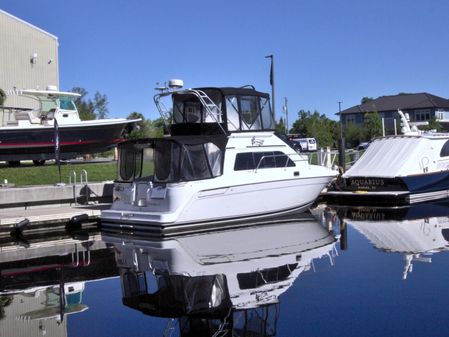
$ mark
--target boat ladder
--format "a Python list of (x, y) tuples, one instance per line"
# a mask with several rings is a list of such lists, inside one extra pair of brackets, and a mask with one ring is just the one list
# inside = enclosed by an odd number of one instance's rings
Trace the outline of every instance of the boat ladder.
[[(89, 201), (89, 199), (90, 189), (88, 185), (88, 177), (87, 170), (83, 169), (80, 174), (80, 184), (81, 186), (80, 193), (84, 188), (85, 200), (86, 205)], [(72, 185), (73, 193), (73, 201), (76, 206), (78, 203), (77, 188), (77, 175), (75, 170), (72, 170), (69, 176), (69, 185)]]

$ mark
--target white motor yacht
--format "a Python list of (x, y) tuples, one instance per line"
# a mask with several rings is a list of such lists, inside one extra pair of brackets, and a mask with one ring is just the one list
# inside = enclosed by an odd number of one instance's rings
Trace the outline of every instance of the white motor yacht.
[[(155, 96), (155, 102), (163, 116), (171, 118), (170, 136), (157, 139), (142, 139), (125, 142), (119, 145), (118, 177), (114, 189), (114, 200), (111, 208), (102, 212), (102, 225), (106, 226), (163, 231), (169, 227), (186, 228), (204, 226), (219, 222), (231, 222), (236, 219), (262, 217), (306, 210), (316, 199), (320, 193), (338, 173), (330, 167), (309, 164), (308, 157), (298, 153), (275, 133), (275, 120), (270, 108), (269, 95), (258, 91), (251, 87), (237, 88), (205, 88), (181, 90), (161, 93)], [(173, 110), (164, 110), (163, 97), (172, 97)]]
[(342, 202), (397, 204), (410, 204), (449, 197), (449, 133), (441, 133), (430, 131), (425, 132), (419, 130), (414, 126), (410, 126), (408, 115), (398, 111), (401, 117), (403, 135), (392, 135), (373, 139), (365, 152), (355, 163), (326, 193), (326, 198)]

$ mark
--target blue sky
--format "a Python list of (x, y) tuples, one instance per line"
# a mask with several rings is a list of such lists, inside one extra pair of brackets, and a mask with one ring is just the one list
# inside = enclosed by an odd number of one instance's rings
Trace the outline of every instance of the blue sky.
[(124, 117), (135, 110), (152, 119), (159, 117), (152, 100), (156, 83), (173, 78), (183, 78), (186, 87), (207, 86), (239, 86), (252, 83), (260, 91), (270, 92), (268, 54), (275, 54), (276, 106), (277, 115), (281, 114), (283, 98), (288, 97), (290, 121), (296, 119), (299, 109), (316, 110), (335, 119), (339, 100), (343, 109), (358, 104), (363, 96), (375, 97), (403, 92), (429, 92), (449, 99), (449, 0), (381, 0), (371, 1), (349, 0), (270, 0), (185, 1), (105, 0), (79, 0), (75, 2), (52, 0), (0, 0), (0, 8), (57, 36), (59, 40), (60, 89), (67, 90), (75, 86), (84, 87), (92, 96), (97, 90), (108, 96), (110, 117)]

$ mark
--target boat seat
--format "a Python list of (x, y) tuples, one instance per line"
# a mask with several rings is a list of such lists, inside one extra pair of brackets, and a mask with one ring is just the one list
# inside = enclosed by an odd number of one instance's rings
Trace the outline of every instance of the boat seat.
[(41, 122), (40, 116), (39, 118), (37, 115), (38, 111), (32, 110), (28, 110), (30, 111), (24, 111), (16, 112), (14, 116), (17, 121), (22, 120), (28, 120), (33, 124), (40, 124)]
[(55, 111), (56, 113), (56, 108), (51, 108), (53, 109), (50, 109), (46, 115), (46, 118), (50, 120), (53, 119), (54, 119)]

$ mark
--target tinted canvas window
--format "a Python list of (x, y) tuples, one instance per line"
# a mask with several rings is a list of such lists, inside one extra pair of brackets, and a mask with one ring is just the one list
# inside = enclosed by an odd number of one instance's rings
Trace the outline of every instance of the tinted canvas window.
[(129, 181), (135, 178), (135, 177), (139, 177), (141, 173), (141, 169), (142, 151), (135, 148), (133, 144), (128, 144), (130, 145), (125, 145), (120, 147), (119, 170), (119, 180), (125, 181)]
[(264, 129), (274, 129), (275, 127), (275, 122), (272, 115), (269, 102), (269, 99), (262, 97), (260, 97), (260, 101), (261, 111), (263, 126)]
[(240, 96), (240, 111), (242, 120), (244, 124), (245, 128), (249, 130), (261, 129), (260, 116), (258, 105), (258, 97), (254, 96)]

